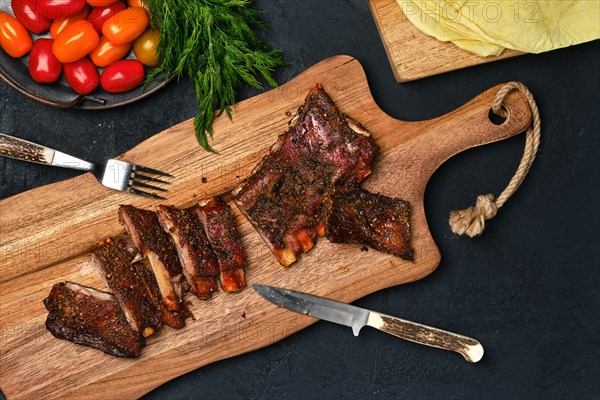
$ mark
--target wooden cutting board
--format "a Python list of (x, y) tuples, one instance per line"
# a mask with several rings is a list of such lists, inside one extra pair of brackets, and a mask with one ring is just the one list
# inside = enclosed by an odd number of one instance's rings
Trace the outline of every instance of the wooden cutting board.
[[(140, 359), (119, 359), (98, 351), (54, 338), (44, 327), (46, 311), (42, 303), (54, 283), (67, 280), (103, 289), (99, 275), (90, 264), (87, 249), (97, 240), (124, 232), (117, 219), (118, 204), (130, 203), (138, 207), (155, 208), (157, 201), (109, 190), (98, 184), (92, 174), (85, 175), (25, 192), (0, 202), (0, 387), (8, 398), (136, 398), (175, 377), (212, 362), (263, 347), (279, 340), (313, 323), (314, 319), (277, 308), (248, 288), (236, 294), (217, 293), (212, 300), (202, 302), (189, 296), (196, 319), (179, 331), (167, 327), (150, 339)], [(223, 117), (216, 120), (214, 146), (221, 154), (210, 154), (200, 149), (195, 140), (192, 121), (186, 121), (154, 136), (122, 155), (122, 159), (171, 172), (176, 177), (168, 203), (183, 207), (191, 205), (206, 196), (224, 193), (237, 185), (267, 152), (314, 84), (320, 82), (342, 111), (355, 118), (371, 131), (381, 150), (374, 172), (364, 185), (369, 189), (410, 201), (415, 261), (411, 262), (372, 250), (365, 252), (357, 245), (333, 245), (323, 238), (311, 252), (287, 269), (280, 266), (257, 233), (234, 207), (248, 257), (247, 282), (274, 285), (318, 294), (349, 302), (381, 289), (422, 278), (435, 270), (441, 256), (429, 232), (423, 206), (423, 196), (427, 180), (440, 164), (453, 155), (468, 148), (510, 137), (522, 131), (529, 125), (531, 116), (525, 99), (518, 93), (510, 94), (506, 102), (511, 116), (503, 125), (494, 125), (489, 121), (488, 110), (498, 87), (492, 88), (463, 107), (439, 118), (420, 122), (404, 122), (391, 118), (379, 109), (371, 95), (363, 69), (357, 60), (347, 56), (336, 56), (319, 63), (279, 88), (242, 102), (236, 106), (232, 122)]]
[(369, 4), (395, 77), (398, 82), (406, 82), (464, 68), (520, 55), (525, 53), (507, 49), (499, 56), (481, 57), (461, 49), (450, 42), (442, 42), (423, 33), (413, 25), (403, 12), (396, 0), (369, 0)]

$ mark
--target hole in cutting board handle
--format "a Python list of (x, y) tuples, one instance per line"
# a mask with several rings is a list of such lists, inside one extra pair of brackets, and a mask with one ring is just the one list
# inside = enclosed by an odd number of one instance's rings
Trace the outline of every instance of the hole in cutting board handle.
[(501, 125), (506, 122), (506, 121), (510, 115), (509, 110), (503, 105), (501, 105), (502, 109), (507, 117), (504, 117), (495, 113), (492, 109), (489, 110), (488, 117), (490, 121), (491, 122), (495, 125)]

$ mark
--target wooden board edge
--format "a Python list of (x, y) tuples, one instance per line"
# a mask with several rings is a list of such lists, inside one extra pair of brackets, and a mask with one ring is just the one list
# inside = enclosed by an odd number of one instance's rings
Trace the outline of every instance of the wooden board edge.
[[(392, 70), (395, 78), (398, 83), (405, 83), (425, 78), (474, 66), (527, 54), (522, 52), (510, 49), (505, 49), (501, 55), (497, 56), (481, 57), (467, 51), (459, 48), (451, 42), (442, 42), (433, 37), (427, 35), (410, 23), (412, 33), (425, 41), (447, 49), (448, 56), (456, 53), (465, 59), (471, 59), (472, 61), (464, 61), (458, 64), (454, 64), (450, 62), (446, 63), (440, 68), (436, 70), (418, 70), (406, 67), (400, 58), (392, 50), (392, 41), (389, 37), (380, 15), (380, 6), (385, 3), (381, 0), (369, 0), (369, 6)], [(397, 10), (400, 20), (407, 19), (404, 15), (401, 8), (398, 5)], [(456, 59), (456, 54), (451, 57)], [(388, 0), (394, 2), (397, 0)]]
[(369, 6), (372, 16), (381, 39), (393, 74), (397, 82), (405, 82), (402, 77), (399, 71), (395, 66), (396, 62), (394, 53), (392, 52), (391, 47), (390, 40), (384, 27), (379, 16), (379, 10), (375, 4), (378, 0), (369, 0)]
[[(490, 63), (523, 55), (528, 53), (524, 53), (509, 49), (505, 49), (503, 53), (499, 56), (479, 57), (469, 53), (464, 50), (457, 48), (456, 50), (467, 53), (472, 56), (478, 57), (480, 61), (467, 65), (452, 66), (448, 62), (447, 67), (434, 72), (425, 73), (407, 69), (400, 68), (397, 78), (397, 83), (405, 83), (439, 75), (446, 73), (474, 67)], [(446, 44), (450, 46), (456, 46), (449, 42), (441, 42), (442, 44)]]

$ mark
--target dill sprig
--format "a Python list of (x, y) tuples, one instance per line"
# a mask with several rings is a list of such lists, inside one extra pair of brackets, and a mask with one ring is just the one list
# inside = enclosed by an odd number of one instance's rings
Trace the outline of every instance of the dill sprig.
[(237, 90), (245, 84), (258, 88), (263, 88), (257, 77), (261, 76), (272, 87), (278, 86), (271, 73), (276, 67), (286, 65), (281, 50), (273, 50), (259, 38), (255, 30), (265, 30), (266, 26), (258, 10), (253, 7), (250, 0), (145, 0), (153, 24), (160, 32), (158, 52), (162, 59), (161, 64), (149, 73), (146, 83), (152, 81), (157, 75), (172, 76), (179, 78), (184, 75), (191, 79), (195, 88), (199, 109), (194, 121), (198, 142), (206, 149), (212, 151), (208, 138), (213, 136), (212, 122), (215, 116), (221, 115), (225, 111), (231, 119), (230, 106), (234, 104)]

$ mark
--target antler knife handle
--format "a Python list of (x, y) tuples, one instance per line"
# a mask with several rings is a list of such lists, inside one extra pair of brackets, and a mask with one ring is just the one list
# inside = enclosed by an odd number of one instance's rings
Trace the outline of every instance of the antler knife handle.
[(479, 361), (483, 356), (484, 350), (481, 344), (475, 339), (439, 329), (387, 315), (371, 311), (368, 320), (367, 325), (401, 338), (407, 340), (420, 344), (460, 353), (467, 361), (474, 363)]

